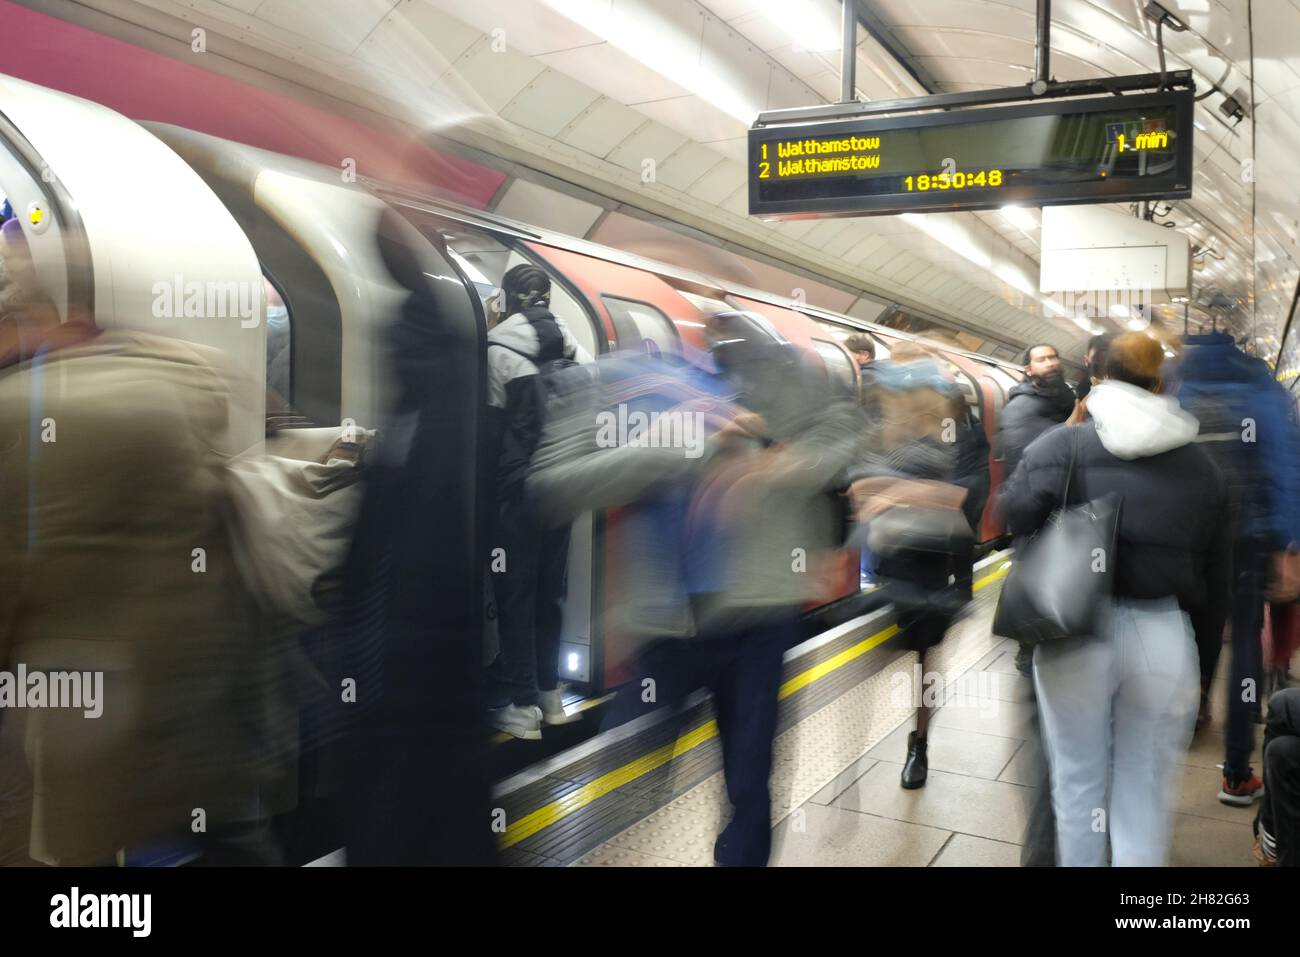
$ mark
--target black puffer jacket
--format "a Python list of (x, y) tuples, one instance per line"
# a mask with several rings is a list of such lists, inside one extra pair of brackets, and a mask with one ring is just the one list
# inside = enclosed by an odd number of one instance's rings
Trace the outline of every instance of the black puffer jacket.
[(998, 442), (998, 458), (1005, 460), (1007, 476), (1013, 473), (1027, 447), (1044, 432), (1068, 418), (1073, 410), (1075, 399), (1074, 393), (1062, 379), (1055, 380), (1054, 384), (1038, 384), (1029, 378), (1011, 389), (1006, 406), (1002, 409)]
[(1079, 441), (1074, 487), (1069, 491), (1071, 504), (1115, 493), (1122, 499), (1115, 577), (1115, 596), (1148, 599), (1173, 596), (1191, 617), (1198, 637), (1220, 636), (1227, 608), (1231, 536), (1224, 478), (1209, 456), (1192, 442), (1197, 430), (1196, 419), (1181, 410), (1172, 398), (1155, 395), (1123, 383), (1108, 382), (1093, 388), (1089, 401), (1090, 423), (1051, 430), (1028, 447), (1018, 468), (1002, 489), (1000, 502), (1010, 530), (1019, 540), (1040, 530), (1052, 512), (1061, 506), (1076, 436)]

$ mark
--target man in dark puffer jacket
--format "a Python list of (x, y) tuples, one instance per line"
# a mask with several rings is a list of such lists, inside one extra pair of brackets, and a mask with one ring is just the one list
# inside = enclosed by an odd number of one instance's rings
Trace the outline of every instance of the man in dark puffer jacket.
[(1074, 409), (1075, 395), (1063, 378), (1059, 356), (1054, 346), (1042, 344), (1029, 347), (1025, 355), (1026, 380), (1011, 389), (1007, 403), (1001, 414), (998, 455), (1006, 464), (1005, 476), (1011, 477), (1028, 445), (1050, 428), (1065, 421)]

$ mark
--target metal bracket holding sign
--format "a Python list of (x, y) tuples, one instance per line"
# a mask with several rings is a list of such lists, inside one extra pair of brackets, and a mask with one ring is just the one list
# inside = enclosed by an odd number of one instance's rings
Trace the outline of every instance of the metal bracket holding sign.
[(1136, 95), (1042, 100), (1013, 106), (931, 112), (899, 117), (866, 117), (825, 122), (759, 125), (749, 131), (749, 214), (765, 218), (888, 214), (989, 209), (1011, 204), (1038, 206), (1188, 198), (1192, 192), (1193, 90), (1189, 80), (1182, 89)]

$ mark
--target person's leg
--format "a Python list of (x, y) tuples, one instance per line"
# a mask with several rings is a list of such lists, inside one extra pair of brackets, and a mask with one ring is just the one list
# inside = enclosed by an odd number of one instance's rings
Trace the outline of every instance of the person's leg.
[(1300, 867), (1300, 689), (1287, 689), (1275, 694), (1268, 703), (1267, 723), (1263, 749), (1263, 765), (1268, 784), (1257, 821), (1258, 835), (1268, 854), (1279, 866)]
[(1026, 774), (1037, 786), (1030, 806), (1022, 848), (1020, 863), (1022, 867), (1056, 867), (1056, 826), (1051, 797), (1051, 783), (1042, 728), (1041, 714), (1031, 681), (1031, 702), (1034, 708), (1033, 726), (1038, 734), (1036, 740), (1027, 740), (1023, 746), (1032, 760)]
[(1058, 862), (1059, 866), (1106, 866), (1107, 839), (1104, 817), (1108, 803), (1111, 755), (1111, 710), (1115, 666), (1113, 645), (1105, 637), (1063, 639), (1038, 645), (1034, 655), (1035, 689), (1041, 715), (1045, 750), (1050, 768), (1053, 810), (1056, 820)]
[(795, 624), (791, 621), (760, 625), (742, 634), (719, 639), (736, 643), (734, 663), (720, 671), (714, 683), (724, 755), (724, 773), (734, 816), (715, 844), (715, 861), (726, 866), (765, 866), (771, 853), (771, 802), (769, 788), (783, 655)]
[(517, 705), (536, 705), (538, 696), (537, 677), (536, 607), (540, 537), (531, 512), (519, 499), (509, 499), (502, 503), (491, 549), (502, 549), (501, 553), (494, 556), (490, 565), (498, 618), (499, 652), (489, 671), (488, 707), (499, 708), (513, 703)]
[(1113, 706), (1114, 756), (1109, 817), (1113, 865), (1118, 866), (1165, 866), (1171, 830), (1171, 809), (1178, 757), (1188, 746), (1194, 730), (1199, 671), (1192, 632), (1185, 616), (1171, 599), (1162, 603), (1118, 602), (1114, 614), (1114, 639), (1119, 665), (1119, 685)]
[[(1255, 738), (1254, 720), (1259, 708), (1261, 654), (1261, 633), (1263, 622), (1264, 589), (1263, 564), (1267, 556), (1254, 541), (1238, 543), (1234, 553), (1234, 587), (1231, 612), (1231, 665), (1227, 693), (1226, 749), (1224, 766), (1225, 788), (1247, 781), (1252, 775), (1250, 760)], [(1249, 804), (1248, 795), (1243, 799)]]
[(542, 533), (538, 567), (538, 587), (536, 595), (536, 626), (537, 684), (542, 692), (556, 690), (559, 682), (559, 651), (562, 635), (563, 610), (567, 586), (567, 566), (570, 535), (570, 526), (557, 529), (549, 529)]
[[(922, 644), (919, 654), (919, 661), (921, 668), (921, 686), (918, 690), (919, 704), (917, 711), (916, 729), (908, 735), (908, 749), (903, 768), (900, 774), (900, 784), (905, 789), (916, 789), (924, 786), (928, 776), (928, 729), (931, 717), (941, 703), (931, 700), (937, 692), (928, 690), (927, 652), (930, 644)], [(922, 630), (923, 637), (938, 629), (941, 635), (945, 624), (934, 620), (915, 623), (913, 627)]]

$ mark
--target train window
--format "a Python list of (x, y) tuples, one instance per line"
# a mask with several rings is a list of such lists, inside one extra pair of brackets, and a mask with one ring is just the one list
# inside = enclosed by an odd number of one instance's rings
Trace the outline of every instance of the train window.
[(477, 264), (458, 253), (455, 249), (448, 247), (449, 256), (469, 279), (474, 286), (481, 300), (485, 303), (495, 288), (495, 284), (487, 278)]
[(678, 352), (678, 334), (672, 322), (657, 308), (647, 303), (602, 294), (602, 299), (613, 323), (620, 348), (631, 349), (642, 349), (659, 353)]
[(487, 299), (498, 287), (506, 272), (516, 265), (526, 262), (542, 266), (552, 278), (551, 312), (563, 322), (580, 346), (593, 356), (599, 353), (595, 326), (589, 313), (558, 279), (554, 270), (502, 242), (494, 235), (484, 230), (453, 221), (439, 219), (431, 223), (416, 221), (421, 229), (436, 231), (445, 242), (449, 256), (476, 290), (487, 313)]
[(814, 347), (822, 359), (833, 382), (839, 385), (844, 393), (852, 397), (856, 392), (856, 378), (852, 362), (842, 348), (833, 343), (816, 339), (812, 339)]
[(734, 311), (733, 307), (724, 301), (718, 299), (700, 295), (681, 289), (676, 289), (678, 293), (701, 312), (707, 315), (714, 315)]
[(267, 329), (266, 360), (267, 373), (266, 382), (268, 391), (283, 400), (286, 405), (292, 405), (292, 317), (286, 301), (271, 280), (264, 276), (266, 303), (266, 325)]

